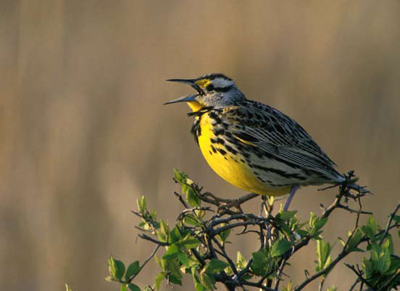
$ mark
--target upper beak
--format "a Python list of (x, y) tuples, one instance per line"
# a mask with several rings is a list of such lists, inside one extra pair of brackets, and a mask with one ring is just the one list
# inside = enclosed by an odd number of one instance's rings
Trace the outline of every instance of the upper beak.
[(204, 94), (204, 91), (195, 83), (196, 79), (168, 79), (167, 81), (173, 82), (177, 82), (187, 84), (194, 88), (198, 93), (199, 94), (194, 94), (187, 96), (181, 97), (177, 99), (164, 103), (164, 105), (182, 102), (189, 102), (196, 101), (196, 97)]

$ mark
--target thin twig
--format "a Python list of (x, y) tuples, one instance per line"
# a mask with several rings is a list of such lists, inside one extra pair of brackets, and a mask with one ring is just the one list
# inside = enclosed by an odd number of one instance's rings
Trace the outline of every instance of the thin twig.
[(349, 291), (355, 290), (354, 289), (360, 281), (358, 277), (357, 278), (350, 288)]
[[(152, 258), (154, 257), (158, 250), (161, 246), (162, 245), (157, 245), (154, 249), (151, 254), (144, 262), (140, 268), (141, 269), (143, 269)], [(128, 278), (127, 282), (131, 282), (139, 273), (139, 272), (135, 274)]]
[(239, 272), (237, 270), (235, 264), (230, 258), (227, 254), (224, 247), (222, 246), (218, 240), (214, 237), (213, 240), (216, 244), (220, 250), (221, 252), (221, 256), (222, 256), (226, 259), (232, 270), (235, 275)]
[(375, 290), (363, 277), (361, 272), (357, 271), (355, 267), (351, 265), (347, 264), (344, 265), (346, 266), (350, 269), (356, 274), (358, 278), (362, 283), (367, 285), (370, 289), (375, 291)]
[(382, 285), (377, 291), (381, 291), (386, 290), (386, 289), (396, 278), (396, 277), (400, 275), (400, 270), (398, 270), (394, 273), (396, 274), (393, 274), (391, 278), (385, 282), (386, 283)]
[(281, 279), (281, 277), (283, 273), (284, 268), (286, 265), (286, 261), (288, 260), (284, 259), (283, 259), (281, 264), (279, 268), (278, 269), (276, 276), (276, 283), (274, 289), (277, 290), (278, 290)]
[(394, 217), (399, 209), (400, 209), (400, 202), (392, 213), (391, 213), (388, 221), (383, 235), (379, 243), (379, 245), (381, 245), (386, 237), (390, 228), (392, 222)]
[(171, 244), (164, 242), (162, 242), (151, 237), (145, 234), (139, 234), (139, 237), (145, 240), (151, 241), (152, 242), (158, 245), (163, 246), (168, 246)]
[(336, 207), (342, 209), (343, 209), (351, 213), (362, 214), (370, 215), (374, 214), (372, 212), (359, 210), (352, 209), (347, 206), (341, 205), (343, 204), (340, 204)]
[(305, 287), (311, 282), (323, 275), (325, 275), (338, 263), (345, 257), (346, 257), (349, 253), (344, 250), (329, 264), (329, 265), (320, 271), (316, 273), (307, 279), (297, 287), (293, 290), (295, 291), (299, 291), (303, 289)]
[(253, 259), (250, 259), (247, 264), (245, 268), (240, 271), (240, 272), (233, 277), (234, 280), (240, 280), (242, 276), (246, 274), (250, 269), (251, 266), (253, 262)]
[(186, 202), (182, 195), (176, 192), (174, 192), (175, 195), (181, 203), (186, 209), (189, 208), (190, 208), (188, 204)]

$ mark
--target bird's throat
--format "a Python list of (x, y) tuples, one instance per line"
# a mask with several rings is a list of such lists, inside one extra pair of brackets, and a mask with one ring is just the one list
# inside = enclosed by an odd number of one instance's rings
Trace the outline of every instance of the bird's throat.
[(192, 102), (187, 102), (188, 106), (192, 109), (193, 112), (196, 112), (200, 110), (205, 106), (196, 101), (190, 101)]

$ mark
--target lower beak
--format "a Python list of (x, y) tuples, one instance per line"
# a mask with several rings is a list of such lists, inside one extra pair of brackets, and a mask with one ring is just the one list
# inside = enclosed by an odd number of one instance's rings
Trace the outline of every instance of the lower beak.
[(181, 97), (177, 99), (169, 101), (165, 103), (164, 104), (164, 105), (176, 103), (185, 102), (191, 102), (196, 101), (196, 96), (197, 98), (198, 94), (192, 94), (192, 95)]

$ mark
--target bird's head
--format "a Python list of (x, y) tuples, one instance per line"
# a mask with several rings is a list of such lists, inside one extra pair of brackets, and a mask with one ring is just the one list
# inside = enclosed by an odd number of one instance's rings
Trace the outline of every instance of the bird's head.
[(185, 83), (189, 85), (197, 91), (197, 93), (179, 98), (165, 103), (166, 104), (170, 104), (182, 102), (187, 102), (193, 111), (197, 111), (205, 107), (221, 108), (232, 105), (245, 99), (244, 95), (236, 86), (232, 79), (222, 74), (210, 74), (194, 79), (171, 79), (166, 81)]

